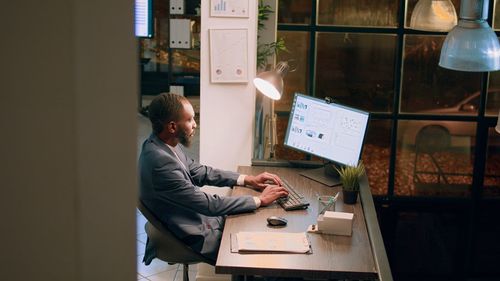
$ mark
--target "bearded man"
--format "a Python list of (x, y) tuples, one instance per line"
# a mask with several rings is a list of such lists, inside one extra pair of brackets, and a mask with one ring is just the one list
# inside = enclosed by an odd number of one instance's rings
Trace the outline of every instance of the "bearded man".
[[(281, 185), (281, 181), (278, 176), (266, 172), (256, 176), (244, 175), (229, 171), (224, 171), (197, 163), (183, 152), (183, 147), (189, 147), (197, 125), (194, 118), (195, 114), (192, 106), (186, 98), (178, 95), (166, 93), (156, 97), (149, 106), (149, 117), (153, 130), (151, 136), (143, 143), (139, 163), (140, 191), (140, 200), (162, 223), (168, 229), (189, 247), (210, 259), (215, 264), (222, 234), (225, 215), (254, 211), (261, 206), (267, 206), (280, 197), (287, 196), (288, 192)], [(235, 185), (250, 186), (262, 192), (259, 197), (245, 196), (238, 197), (220, 196), (206, 193), (199, 188), (204, 185), (233, 187)], [(144, 263), (149, 264), (154, 257), (146, 252)], [(265, 183), (270, 181), (275, 183), (271, 185)]]

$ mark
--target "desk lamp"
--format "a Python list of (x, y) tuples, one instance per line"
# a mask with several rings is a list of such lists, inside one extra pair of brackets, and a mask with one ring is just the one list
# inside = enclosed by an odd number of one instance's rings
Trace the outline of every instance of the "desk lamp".
[(269, 132), (268, 140), (265, 144), (270, 146), (270, 155), (269, 159), (274, 159), (275, 153), (275, 146), (277, 142), (276, 121), (277, 117), (274, 111), (274, 100), (279, 100), (282, 96), (284, 84), (283, 82), (283, 78), (286, 74), (289, 68), (288, 62), (281, 61), (275, 66), (274, 70), (262, 72), (252, 82), (259, 92), (271, 99), (271, 110), (270, 115), (266, 115), (265, 120), (265, 131)]
[(439, 66), (449, 69), (461, 71), (480, 72), (493, 71), (500, 70), (500, 46), (498, 38), (486, 21), (488, 13), (489, 0), (462, 0), (458, 24), (449, 32), (443, 44), (440, 57)]
[(419, 0), (412, 13), (410, 24), (410, 28), (418, 30), (431, 31), (450, 31), (457, 23), (457, 15), (454, 7), (450, 0)]

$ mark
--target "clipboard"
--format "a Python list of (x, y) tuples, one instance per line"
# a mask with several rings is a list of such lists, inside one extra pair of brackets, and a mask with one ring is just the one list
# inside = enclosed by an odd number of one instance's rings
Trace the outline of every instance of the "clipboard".
[(230, 234), (231, 253), (256, 253), (254, 254), (263, 253), (277, 253), (300, 254), (312, 254), (312, 247), (308, 235), (304, 232), (295, 233), (283, 232), (239, 232)]

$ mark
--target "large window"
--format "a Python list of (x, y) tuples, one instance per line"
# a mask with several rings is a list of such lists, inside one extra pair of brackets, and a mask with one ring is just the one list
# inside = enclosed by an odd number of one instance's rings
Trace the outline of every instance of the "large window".
[[(297, 92), (320, 98), (331, 97), (337, 102), (371, 112), (362, 159), (366, 165), (370, 187), (379, 211), (379, 220), (396, 280), (457, 280), (461, 278), (479, 276), (498, 276), (499, 270), (495, 263), (500, 257), (500, 242), (479, 240), (491, 234), (488, 230), (477, 229), (487, 215), (498, 221), (499, 215), (483, 211), (491, 207), (494, 211), (500, 197), (500, 135), (494, 129), (500, 108), (500, 72), (480, 73), (452, 71), (438, 66), (439, 56), (447, 32), (418, 31), (410, 28), (410, 19), (417, 0), (278, 0), (278, 37), (284, 38), (289, 52), (280, 54), (277, 60), (292, 60), (296, 70), (285, 77), (285, 92), (283, 98), (275, 103), (278, 119), (278, 143), (275, 156), (280, 159), (319, 160), (315, 157), (283, 147), (284, 134), (287, 127), (293, 94)], [(490, 23), (497, 33), (500, 29), (500, 11), (497, 1), (490, 1)], [(460, 10), (460, 0), (451, 0), (458, 14)], [(484, 245), (492, 245), (486, 253)], [(496, 202), (487, 206), (485, 202)], [(495, 234), (500, 235), (498, 227)]]
[[(339, 103), (353, 106), (373, 113), (365, 143), (365, 150), (362, 157), (367, 167), (371, 187), (374, 194), (384, 196), (419, 196), (470, 197), (473, 189), (482, 189), (482, 179), (488, 183), (488, 196), (494, 193), (490, 183), (500, 175), (496, 134), (487, 132), (493, 125), (500, 106), (500, 74), (471, 73), (448, 70), (438, 66), (440, 52), (446, 33), (419, 31), (409, 29), (409, 19), (418, 0), (331, 0), (299, 1), (279, 0), (278, 5), (278, 37), (283, 38), (289, 51), (280, 53), (278, 60), (292, 61), (295, 71), (286, 75), (284, 96), (274, 104), (278, 115), (278, 139), (276, 157), (280, 159), (316, 159), (283, 147), (283, 135), (287, 127), (293, 94), (297, 92), (321, 98), (330, 97)], [(477, 165), (476, 157), (486, 162), (487, 171)], [(460, 0), (452, 0), (458, 14), (460, 8)], [(476, 145), (486, 145), (488, 149), (476, 149)], [(478, 173), (483, 176), (472, 177)]]

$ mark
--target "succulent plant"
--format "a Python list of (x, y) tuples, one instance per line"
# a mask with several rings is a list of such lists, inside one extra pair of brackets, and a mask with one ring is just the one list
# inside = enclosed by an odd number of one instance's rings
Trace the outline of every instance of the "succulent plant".
[(359, 191), (359, 178), (365, 173), (365, 169), (364, 164), (360, 160), (357, 165), (353, 166), (343, 166), (339, 168), (335, 167), (335, 168), (339, 174), (340, 180), (341, 181), (343, 190), (348, 191)]

